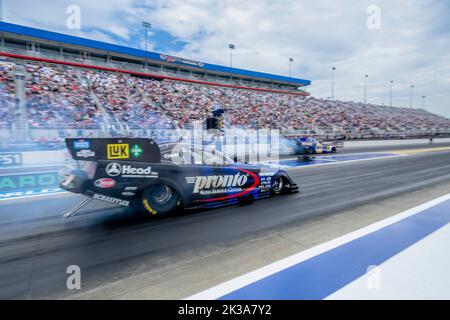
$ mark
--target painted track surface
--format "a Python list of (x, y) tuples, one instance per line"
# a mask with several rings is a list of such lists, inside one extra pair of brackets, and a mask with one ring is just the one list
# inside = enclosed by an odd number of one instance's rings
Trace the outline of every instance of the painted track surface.
[(80, 199), (76, 196), (61, 196), (0, 203), (0, 298), (38, 298), (59, 293), (70, 298), (65, 288), (67, 275), (65, 271), (68, 265), (77, 264), (82, 268), (84, 289), (91, 289), (109, 281), (156, 268), (165, 258), (187, 250), (194, 251), (213, 246), (225, 246), (229, 243), (248, 239), (258, 232), (300, 224), (307, 219), (331, 215), (341, 210), (385, 199), (395, 195), (450, 181), (450, 151), (439, 151), (389, 159), (296, 169), (290, 172), (300, 186), (301, 193), (261, 201), (245, 207), (236, 206), (208, 211), (190, 211), (183, 216), (149, 221), (138, 219), (120, 209), (113, 209), (97, 202), (87, 212), (96, 212), (65, 221), (60, 216)]

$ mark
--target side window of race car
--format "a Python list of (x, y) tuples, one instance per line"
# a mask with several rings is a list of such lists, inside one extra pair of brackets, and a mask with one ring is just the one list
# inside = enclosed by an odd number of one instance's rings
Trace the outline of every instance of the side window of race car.
[(183, 164), (193, 164), (195, 163), (193, 158), (192, 157), (192, 153), (190, 150), (182, 148), (181, 150), (180, 148), (179, 154), (178, 152), (180, 163)]
[(171, 162), (175, 164), (193, 164), (193, 160), (191, 158), (191, 151), (188, 150), (184, 148), (180, 148), (176, 149), (172, 149), (169, 151), (162, 153), (162, 158), (163, 160)]
[(203, 162), (208, 165), (229, 165), (234, 163), (232, 160), (220, 152), (219, 151), (203, 150), (196, 149), (197, 153), (201, 152), (202, 154)]

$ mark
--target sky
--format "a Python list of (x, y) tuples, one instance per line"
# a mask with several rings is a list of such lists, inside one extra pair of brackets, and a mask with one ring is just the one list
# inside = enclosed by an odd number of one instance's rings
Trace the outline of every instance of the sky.
[[(299, 78), (311, 80), (312, 84), (308, 89), (312, 96), (320, 98), (331, 97), (331, 68), (335, 67), (335, 99), (343, 100), (364, 101), (364, 79), (367, 74), (367, 102), (389, 105), (389, 87), (392, 79), (392, 101), (394, 106), (409, 107), (411, 93), (414, 108), (422, 107), (422, 96), (426, 96), (424, 109), (450, 118), (450, 0), (393, 0), (387, 1), (345, 0), (97, 0), (2, 0), (3, 21), (139, 48), (145, 48), (142, 20), (153, 24), (148, 36), (148, 50), (164, 53), (216, 64), (229, 65), (229, 43), (235, 44), (236, 48), (233, 52), (233, 67), (284, 75), (289, 75), (289, 58), (293, 58), (292, 75)], [(73, 29), (73, 24), (68, 23), (73, 17), (73, 5), (80, 9), (79, 29)]]

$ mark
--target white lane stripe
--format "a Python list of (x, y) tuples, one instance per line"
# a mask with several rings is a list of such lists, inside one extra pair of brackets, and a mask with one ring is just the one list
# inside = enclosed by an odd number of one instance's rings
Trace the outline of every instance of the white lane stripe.
[(373, 232), (411, 216), (445, 201), (450, 199), (450, 193), (445, 195), (385, 219), (342, 236), (288, 257), (238, 277), (186, 298), (186, 300), (210, 300), (219, 298), (243, 287), (297, 264), (325, 252)]
[(29, 195), (19, 196), (8, 198), (0, 198), (0, 202), (3, 202), (17, 200), (26, 198), (30, 198), (46, 196), (54, 195), (71, 194), (73, 194), (67, 191), (59, 191), (55, 192), (38, 194), (33, 194)]

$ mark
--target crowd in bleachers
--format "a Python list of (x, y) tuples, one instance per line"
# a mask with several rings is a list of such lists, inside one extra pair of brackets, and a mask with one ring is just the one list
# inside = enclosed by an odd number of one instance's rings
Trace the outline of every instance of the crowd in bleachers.
[[(30, 62), (25, 63), (26, 74), (25, 79), (26, 107), (27, 119), (30, 128), (100, 128), (104, 122), (114, 118), (131, 129), (140, 128), (160, 129), (169, 128), (188, 128), (196, 121), (204, 121), (217, 106), (225, 109), (225, 124), (231, 127), (254, 128), (278, 128), (284, 130), (298, 130), (316, 132), (322, 132), (383, 133), (407, 131), (433, 131), (441, 129), (450, 129), (450, 120), (423, 110), (383, 106), (353, 102), (335, 101), (295, 95), (200, 85), (166, 80), (162, 81), (135, 77), (130, 75)], [(0, 104), (0, 127), (10, 126), (14, 118), (15, 101), (13, 64), (9, 62), (0, 64), (0, 93), (2, 97)]]
[(2, 60), (0, 63), (0, 128), (11, 128), (12, 124), (14, 120), (14, 116), (16, 107), (14, 76), (14, 64), (7, 61)]
[(63, 66), (50, 66), (28, 62), (26, 66), (25, 86), (27, 115), (30, 128), (93, 128), (98, 127), (101, 122), (101, 116), (98, 111), (98, 109), (89, 93), (89, 89), (87, 84), (82, 82), (78, 76), (76, 70)]

